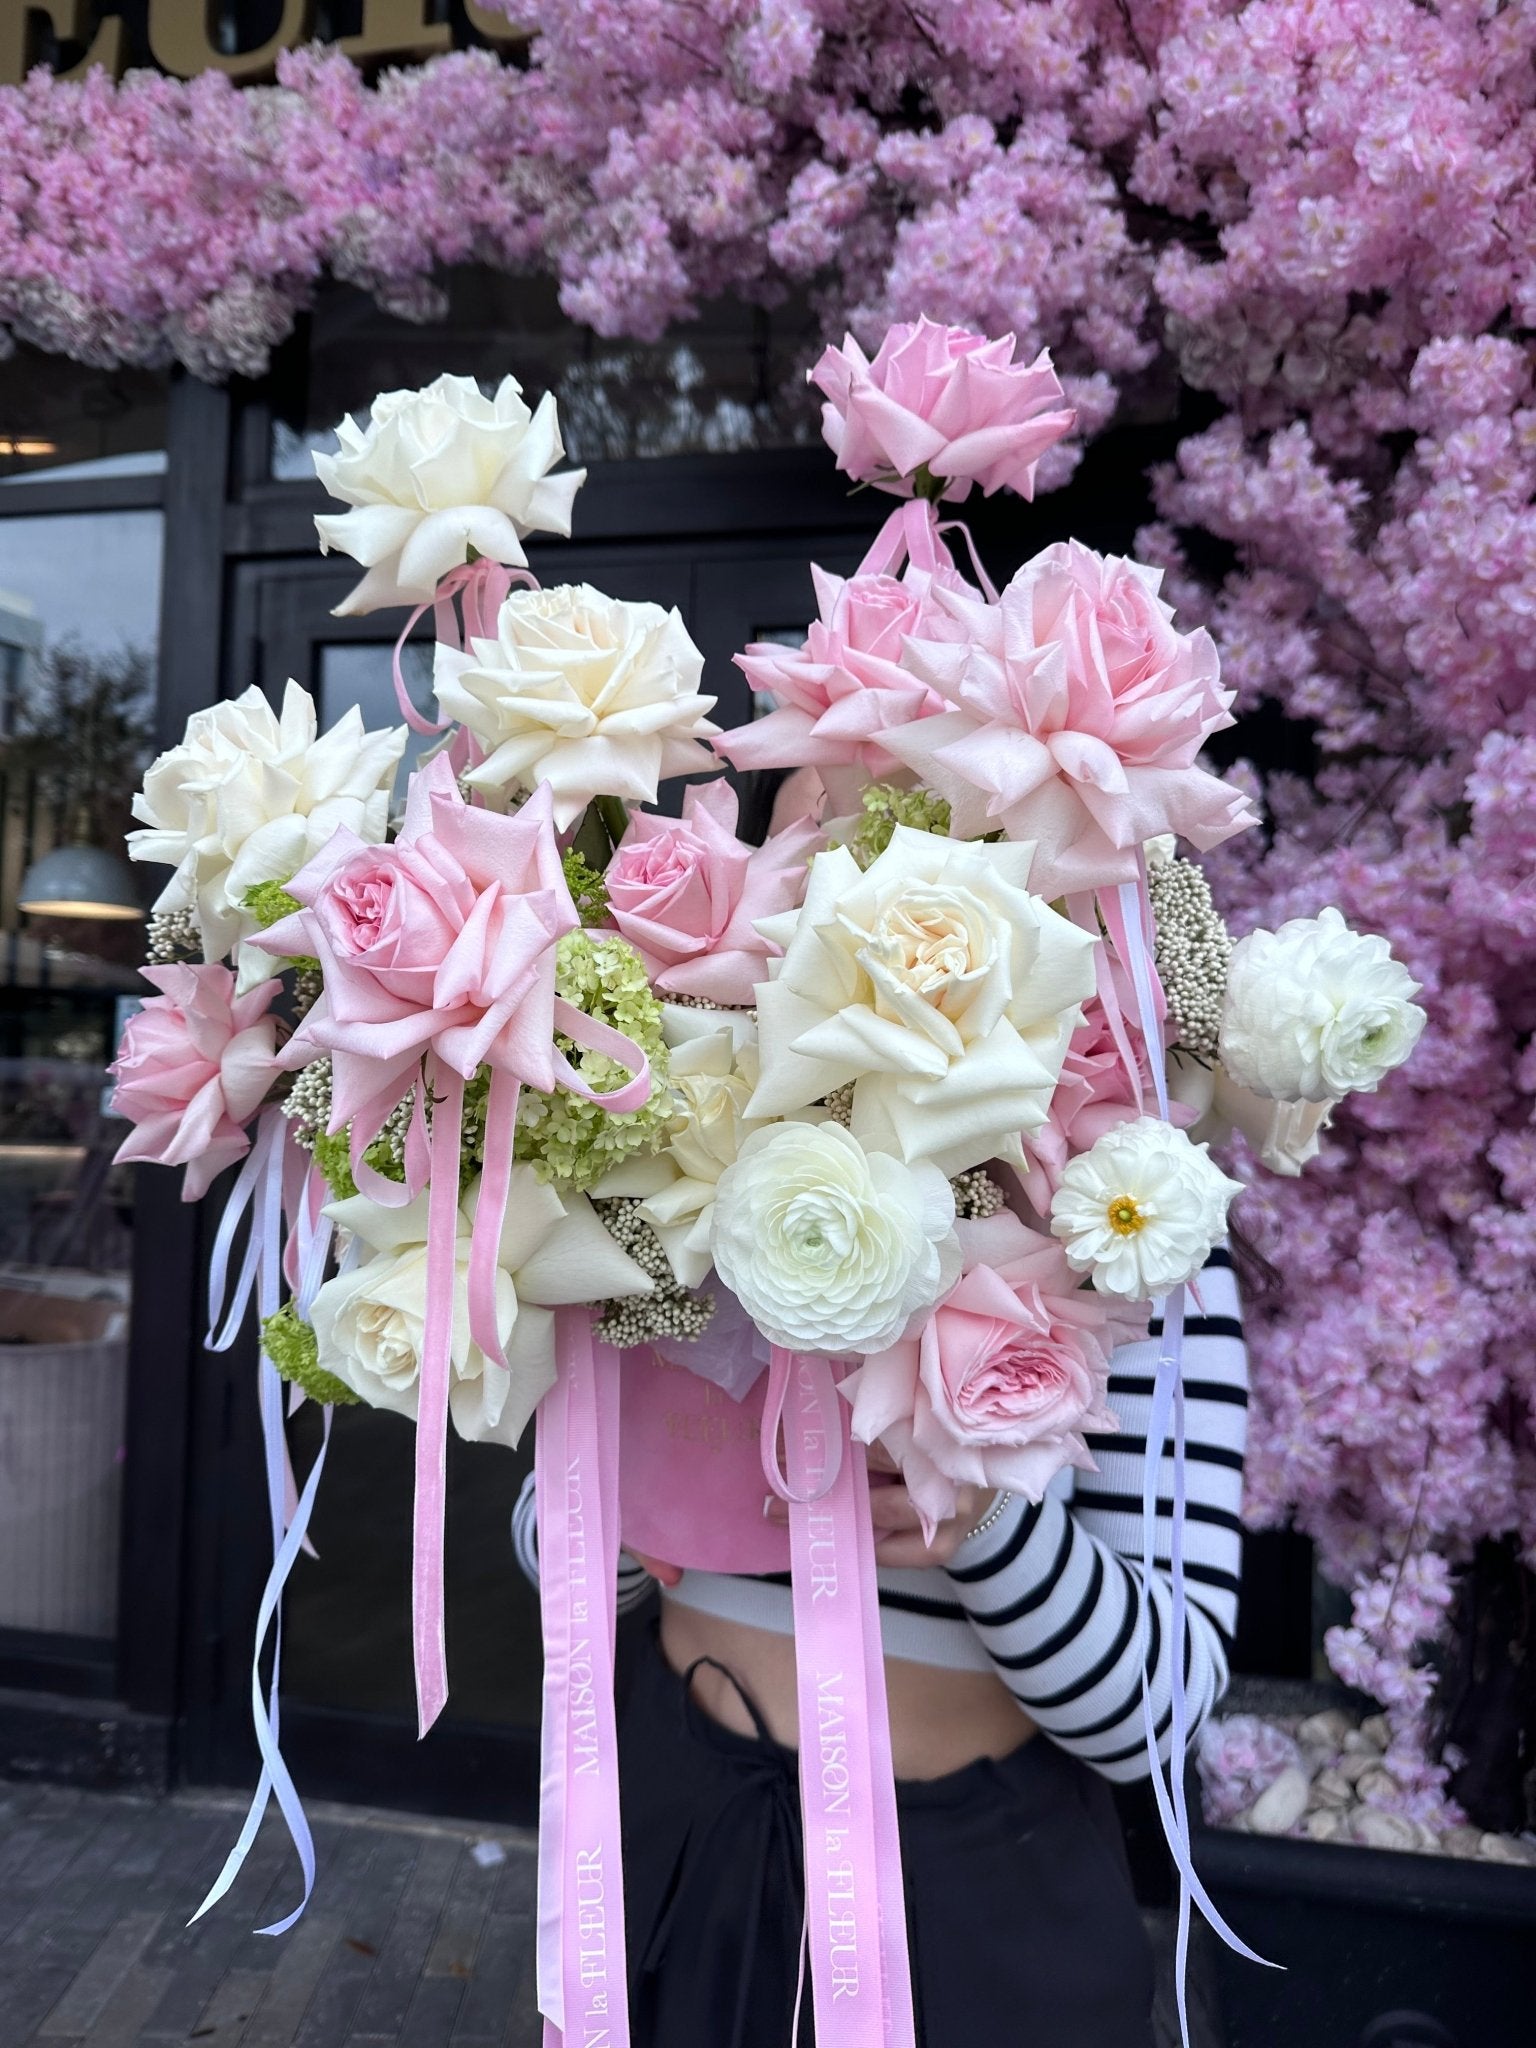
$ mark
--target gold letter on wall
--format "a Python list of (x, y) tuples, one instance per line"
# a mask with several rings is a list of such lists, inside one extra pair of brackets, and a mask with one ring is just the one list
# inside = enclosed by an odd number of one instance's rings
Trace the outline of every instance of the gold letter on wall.
[[(31, 31), (35, 17), (47, 19), (60, 42), (79, 43), (87, 40), (87, 0), (0, 0), (0, 84), (19, 84), (29, 67)], [(80, 63), (61, 76), (79, 77), (98, 64), (117, 77), (123, 66), (123, 21), (112, 15), (102, 21)]]
[(149, 0), (148, 39), (153, 56), (162, 69), (185, 79), (208, 70), (218, 70), (239, 81), (251, 81), (271, 74), (280, 51), (295, 47), (307, 37), (309, 22), (309, 0), (283, 0), (283, 11), (277, 30), (269, 40), (252, 51), (226, 54), (216, 48), (210, 31), (214, 0)]
[(421, 58), (449, 49), (453, 33), (448, 22), (435, 23), (425, 20), (429, 0), (364, 0), (360, 33), (338, 39), (337, 47), (354, 60), (374, 57)]

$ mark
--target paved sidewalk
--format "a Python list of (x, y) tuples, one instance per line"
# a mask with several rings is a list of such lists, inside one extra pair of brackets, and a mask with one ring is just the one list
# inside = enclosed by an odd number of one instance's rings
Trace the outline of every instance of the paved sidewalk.
[[(311, 1808), (319, 1865), (315, 1899), (298, 1926), (277, 1940), (249, 1931), (289, 1911), (300, 1893), (298, 1866), (282, 1829), (269, 1823), (231, 1894), (193, 1929), (185, 1926), (238, 1832), (244, 1805), (221, 1795), (185, 1795), (154, 1801), (54, 1787), (0, 1784), (0, 2048), (340, 2048), (537, 2048), (539, 2033), (532, 1982), (534, 1857), (532, 1836), (331, 1806)], [(504, 1851), (500, 1861), (477, 1861), (471, 1850), (482, 1841)]]

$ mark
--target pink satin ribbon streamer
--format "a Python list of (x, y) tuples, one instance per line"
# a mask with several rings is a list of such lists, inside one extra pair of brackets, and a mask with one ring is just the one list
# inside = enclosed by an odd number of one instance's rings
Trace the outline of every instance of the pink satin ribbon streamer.
[(628, 2048), (629, 2036), (613, 1674), (618, 1525), (619, 1353), (594, 1341), (591, 1311), (564, 1307), (556, 1312), (556, 1384), (538, 1408), (535, 1470), (544, 1654), (536, 1964), (539, 2009), (545, 2018), (544, 2048)]
[[(774, 1348), (769, 1408), (781, 1390), (791, 1543), (808, 1936), (815, 2031), (819, 2048), (912, 2048), (915, 2040), (904, 1896), (864, 1448), (851, 1439), (849, 1410), (838, 1394), (828, 1360)], [(779, 1483), (775, 1456), (769, 1483)]]
[[(438, 736), (447, 729), (449, 721), (434, 722), (420, 713), (410, 699), (401, 668), (403, 650), (413, 630), (430, 609), (434, 614), (437, 641), (463, 651), (473, 638), (493, 638), (496, 628), (496, 615), (515, 581), (537, 589), (537, 579), (528, 570), (515, 570), (484, 558), (452, 570), (440, 580), (433, 598), (413, 609), (401, 631), (393, 652), (392, 674), (399, 711), (409, 728), (422, 737)], [(462, 633), (453, 606), (457, 596), (462, 612)]]
[(420, 1736), (426, 1735), (447, 1701), (444, 1588), (446, 1445), (452, 1372), (452, 1350), (459, 1208), (460, 1145), (464, 1088), (462, 1077), (439, 1064), (435, 1075), (432, 1173), (429, 1180), (426, 1305), (419, 1372), (413, 1519), (413, 1647)]
[(898, 506), (887, 518), (856, 573), (860, 575), (899, 575), (904, 558), (919, 572), (955, 571), (956, 563), (942, 536), (957, 532), (964, 541), (977, 582), (988, 602), (996, 603), (999, 594), (981, 562), (971, 531), (960, 518), (940, 522), (937, 508), (927, 500), (913, 499)]

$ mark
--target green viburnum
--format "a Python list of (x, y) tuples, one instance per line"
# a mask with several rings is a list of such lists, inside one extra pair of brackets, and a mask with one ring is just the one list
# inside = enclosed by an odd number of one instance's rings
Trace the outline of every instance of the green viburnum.
[[(561, 1088), (549, 1095), (525, 1088), (520, 1103), (515, 1156), (532, 1164), (541, 1179), (582, 1192), (627, 1157), (656, 1146), (673, 1111), (660, 1004), (651, 989), (643, 963), (632, 947), (618, 937), (597, 939), (583, 931), (568, 933), (557, 945), (556, 985), (559, 995), (590, 1016), (630, 1036), (648, 1057), (653, 1085), (648, 1101), (635, 1111), (615, 1115)], [(627, 1069), (604, 1055), (579, 1049), (559, 1032), (556, 1041), (588, 1085), (601, 1094), (614, 1091), (628, 1079)]]
[(261, 1322), (263, 1348), (282, 1378), (300, 1387), (307, 1396), (325, 1405), (355, 1405), (360, 1398), (346, 1383), (319, 1366), (317, 1337), (312, 1327), (300, 1319), (294, 1304), (289, 1301)]
[(262, 929), (266, 929), (300, 909), (300, 904), (287, 890), (283, 884), (276, 881), (268, 881), (255, 885), (246, 891), (242, 900), (244, 908), (254, 916)]
[(903, 790), (890, 785), (873, 784), (862, 793), (863, 815), (847, 846), (860, 867), (867, 869), (888, 846), (898, 824), (939, 836), (949, 836), (952, 810), (948, 801), (926, 789)]

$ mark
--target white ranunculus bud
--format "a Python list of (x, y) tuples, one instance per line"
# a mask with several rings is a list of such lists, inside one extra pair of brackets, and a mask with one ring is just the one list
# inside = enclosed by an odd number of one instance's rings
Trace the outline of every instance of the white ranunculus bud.
[(1290, 920), (1274, 932), (1257, 930), (1238, 942), (1231, 953), (1220, 1039), (1220, 1059), (1233, 1080), (1256, 1095), (1273, 1100), (1323, 1102), (1375, 1089), (1384, 1077), (1409, 1057), (1424, 1027), (1425, 1013), (1412, 999), (1420, 989), (1380, 935), (1354, 933), (1331, 906), (1315, 918)]
[(654, 802), (661, 779), (716, 768), (716, 759), (700, 742), (719, 731), (706, 717), (716, 700), (698, 692), (704, 661), (677, 612), (652, 603), (620, 601), (584, 584), (513, 592), (499, 609), (496, 638), (475, 638), (465, 653), (439, 643), (434, 683), (441, 711), (477, 736), (487, 755), (464, 779), (494, 804), (540, 783), (550, 784), (559, 829), (573, 823), (594, 795), (613, 795), (630, 802)]
[(869, 1152), (841, 1125), (790, 1122), (755, 1132), (717, 1183), (710, 1244), (717, 1272), (764, 1334), (784, 1348), (844, 1355), (887, 1349), (952, 1285), (961, 1270), (952, 1192), (942, 1173), (930, 1165), (910, 1167), (887, 1155)]
[(390, 796), (406, 738), (405, 726), (368, 732), (356, 707), (318, 738), (316, 708), (310, 695), (290, 680), (279, 717), (258, 688), (192, 714), (181, 743), (155, 759), (131, 808), (145, 828), (127, 834), (130, 858), (173, 866), (176, 871), (156, 902), (156, 911), (191, 910), (198, 924), (207, 961), (217, 961), (236, 948), (241, 991), (286, 966), (251, 943), (259, 922), (245, 906), (245, 895), (260, 883), (285, 883), (343, 827), (370, 844), (385, 840)]
[[(457, 1220), (449, 1412), (460, 1437), (515, 1446), (527, 1420), (555, 1377), (554, 1307), (652, 1292), (653, 1283), (613, 1240), (584, 1196), (560, 1196), (524, 1164), (514, 1171), (495, 1278), (496, 1324), (509, 1371), (492, 1366), (469, 1334), (468, 1271), (480, 1182), (468, 1189)], [(386, 1208), (360, 1195), (330, 1204), (325, 1213), (369, 1250), (364, 1260), (320, 1287), (311, 1310), (320, 1367), (339, 1378), (370, 1406), (417, 1417), (421, 1356), (426, 1324), (428, 1199), (425, 1192), (406, 1207)]]
[(1096, 1289), (1129, 1300), (1145, 1300), (1194, 1279), (1225, 1230), (1228, 1207), (1242, 1187), (1214, 1165), (1205, 1146), (1193, 1143), (1182, 1131), (1151, 1116), (1115, 1127), (1067, 1163), (1051, 1205), (1051, 1230), (1063, 1243), (1074, 1270), (1091, 1274)]
[(428, 602), (442, 577), (476, 554), (512, 567), (526, 566), (522, 540), (530, 531), (570, 534), (573, 498), (586, 473), (546, 474), (564, 455), (552, 394), (531, 414), (516, 380), (508, 375), (489, 399), (471, 377), (444, 375), (422, 390), (384, 392), (373, 401), (366, 430), (347, 417), (337, 426), (338, 451), (314, 456), (317, 474), (328, 491), (354, 509), (316, 517), (323, 552), (336, 548), (362, 563), (368, 573), (336, 610), (342, 615)]

